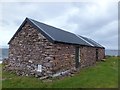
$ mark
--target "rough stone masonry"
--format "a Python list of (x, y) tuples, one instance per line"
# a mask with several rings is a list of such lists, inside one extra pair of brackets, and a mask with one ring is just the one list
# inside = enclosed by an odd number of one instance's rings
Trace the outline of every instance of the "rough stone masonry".
[[(58, 43), (54, 44), (49, 41), (36, 29), (35, 29), (31, 24), (27, 23), (22, 27), (22, 29), (9, 44), (9, 53), (8, 62), (4, 70), (13, 71), (19, 75), (25, 75), (27, 76), (32, 75), (37, 77), (46, 76), (52, 76), (52, 75), (57, 73), (75, 69), (75, 47), (74, 45), (64, 44)], [(96, 63), (96, 56), (95, 51), (96, 53), (96, 48), (92, 47), (85, 46), (81, 46), (80, 49), (80, 68), (92, 65)], [(103, 58), (104, 56), (104, 49), (100, 49), (102, 48), (98, 49), (99, 53), (98, 58), (99, 60)], [(40, 71), (37, 69), (41, 69), (41, 71)]]

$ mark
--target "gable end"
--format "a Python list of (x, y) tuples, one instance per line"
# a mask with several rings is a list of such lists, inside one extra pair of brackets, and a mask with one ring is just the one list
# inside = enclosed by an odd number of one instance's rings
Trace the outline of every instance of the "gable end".
[(27, 18), (26, 18), (16, 32), (13, 36), (8, 43), (9, 45), (11, 42), (17, 34), (21, 31), (23, 26), (27, 23), (28, 23), (34, 27), (36, 29), (44, 36), (52, 43), (55, 43), (54, 39), (51, 37), (39, 27), (34, 23)]

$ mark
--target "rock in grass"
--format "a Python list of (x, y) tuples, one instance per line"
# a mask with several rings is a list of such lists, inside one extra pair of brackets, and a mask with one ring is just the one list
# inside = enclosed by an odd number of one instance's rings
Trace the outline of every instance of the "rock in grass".
[(107, 60), (105, 59), (100, 60), (104, 62)]

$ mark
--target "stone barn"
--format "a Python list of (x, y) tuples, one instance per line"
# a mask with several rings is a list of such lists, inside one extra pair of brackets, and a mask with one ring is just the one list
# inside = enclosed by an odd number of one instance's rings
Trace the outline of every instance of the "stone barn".
[(14, 35), (9, 42), (9, 53), (8, 62), (6, 66), (6, 70), (14, 71), (15, 72), (19, 75), (27, 75), (25, 76), (33, 75), (38, 77), (45, 76), (56, 76), (75, 69), (78, 69), (92, 65), (96, 63), (96, 61), (98, 61), (104, 58), (105, 54), (105, 48), (96, 42), (91, 39), (69, 32), (65, 31), (55, 27), (42, 23), (29, 18), (26, 18), (22, 24)]

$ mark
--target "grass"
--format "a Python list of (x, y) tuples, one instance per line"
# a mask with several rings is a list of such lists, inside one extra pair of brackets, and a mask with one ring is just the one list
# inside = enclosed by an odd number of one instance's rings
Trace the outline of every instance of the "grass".
[(0, 90), (2, 87), (2, 80), (1, 82), (2, 76), (2, 65), (0, 63)]
[(37, 78), (32, 77), (18, 76), (14, 74), (8, 73), (10, 72), (4, 72), (4, 70), (2, 74), (3, 76), (2, 78), (5, 80), (2, 80), (2, 88), (117, 88), (118, 86), (118, 61), (120, 61), (120, 58), (116, 57), (108, 57), (105, 62), (97, 62), (95, 66), (92, 66), (87, 68), (81, 69), (79, 73), (76, 74), (72, 77), (67, 77), (60, 79), (55, 78), (52, 82), (44, 82), (41, 80), (40, 80)]

